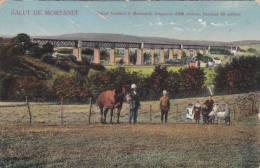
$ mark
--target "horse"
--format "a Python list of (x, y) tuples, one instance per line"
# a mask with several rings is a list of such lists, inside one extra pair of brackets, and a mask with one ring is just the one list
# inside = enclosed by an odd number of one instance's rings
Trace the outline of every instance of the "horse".
[(120, 114), (125, 96), (126, 94), (126, 88), (124, 87), (120, 87), (110, 90), (106, 90), (100, 93), (97, 99), (96, 104), (99, 107), (101, 115), (101, 123), (106, 123), (106, 116), (109, 109), (111, 110), (111, 114), (110, 123), (112, 123), (113, 113), (114, 108), (118, 109), (117, 110), (117, 123), (119, 123)]

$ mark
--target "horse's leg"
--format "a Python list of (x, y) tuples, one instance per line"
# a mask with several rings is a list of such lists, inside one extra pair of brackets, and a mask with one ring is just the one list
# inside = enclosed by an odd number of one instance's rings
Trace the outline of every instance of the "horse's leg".
[(107, 107), (104, 111), (104, 123), (106, 123), (106, 116), (109, 109)]
[(101, 117), (100, 122), (103, 123), (103, 107), (99, 107), (100, 109)]
[(112, 123), (113, 115), (113, 107), (111, 110), (110, 116), (111, 114), (110, 118), (111, 116), (110, 120), (110, 123)]
[(120, 116), (121, 108), (118, 108), (117, 111), (117, 122), (119, 125), (119, 120)]

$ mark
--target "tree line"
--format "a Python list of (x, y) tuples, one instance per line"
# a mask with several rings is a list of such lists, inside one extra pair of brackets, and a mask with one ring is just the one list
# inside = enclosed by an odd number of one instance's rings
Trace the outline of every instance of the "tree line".
[[(59, 99), (62, 95), (68, 102), (85, 102), (90, 97), (95, 97), (101, 92), (105, 90), (125, 86), (129, 89), (130, 85), (134, 82), (138, 87), (138, 92), (142, 100), (150, 100), (157, 99), (161, 96), (162, 90), (166, 89), (171, 98), (194, 96), (200, 96), (208, 89), (205, 85), (205, 76), (204, 69), (195, 67), (181, 68), (178, 72), (168, 71), (166, 66), (159, 65), (154, 67), (154, 70), (151, 75), (146, 76), (139, 72), (129, 72), (123, 67), (118, 67), (107, 71), (102, 65), (96, 64), (92, 64), (86, 61), (79, 62), (74, 59), (61, 59), (49, 60), (53, 59), (48, 53), (53, 52), (53, 46), (50, 44), (39, 46), (30, 42), (30, 37), (24, 34), (21, 34), (11, 40), (14, 42), (12, 45), (0, 47), (0, 96), (1, 100), (23, 100), (26, 95), (37, 101), (53, 101)], [(216, 76), (214, 80), (215, 94), (238, 93), (259, 90), (260, 82), (260, 72), (259, 65), (260, 61), (259, 57), (241, 57), (233, 59), (230, 63), (221, 66), (216, 69)], [(35, 58), (51, 65), (54, 65), (67, 72), (73, 69), (73, 75), (60, 75), (54, 78), (52, 73), (47, 70), (33, 65), (29, 65), (19, 56)], [(95, 69), (96, 73), (89, 73), (90, 68)]]

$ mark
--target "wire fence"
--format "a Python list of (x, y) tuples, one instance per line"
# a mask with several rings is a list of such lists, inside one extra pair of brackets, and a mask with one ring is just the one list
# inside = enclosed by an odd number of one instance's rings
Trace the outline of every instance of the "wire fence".
[[(87, 104), (63, 104), (63, 100), (59, 103), (55, 102), (46, 102), (42, 103), (36, 102), (29, 102), (29, 97), (23, 102), (0, 102), (0, 124), (10, 124), (23, 125), (27, 124), (32, 125), (36, 125), (40, 124), (45, 125), (56, 125), (79, 124), (83, 124), (100, 123), (100, 111), (91, 98)], [(231, 110), (231, 120), (236, 121), (255, 113), (259, 109), (260, 97), (260, 92), (255, 92), (253, 93), (241, 94), (222, 96), (217, 96), (213, 97), (214, 101), (219, 104), (228, 103)], [(170, 100), (170, 109), (168, 113), (168, 123), (187, 123), (192, 121), (186, 119), (185, 113), (187, 105), (190, 103), (194, 103), (199, 100), (202, 105), (208, 97), (201, 97), (197, 98), (173, 99)], [(138, 123), (161, 123), (161, 115), (159, 101), (142, 101), (140, 109), (138, 111)], [(128, 122), (128, 104), (124, 102), (120, 115), (120, 122), (124, 123)], [(114, 110), (113, 121), (115, 123), (117, 119), (117, 110)], [(107, 122), (110, 122), (110, 111), (107, 112)]]

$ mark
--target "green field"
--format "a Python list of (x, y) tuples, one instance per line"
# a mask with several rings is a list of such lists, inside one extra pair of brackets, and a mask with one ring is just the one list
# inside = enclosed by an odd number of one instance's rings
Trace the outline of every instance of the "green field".
[[(254, 168), (260, 165), (260, 131), (260, 121), (255, 114), (246, 117), (237, 112), (235, 121), (232, 113), (234, 112), (231, 105), (231, 111), (232, 126), (226, 126), (221, 123), (212, 125), (196, 124), (186, 121), (184, 112), (185, 106), (189, 103), (194, 103), (196, 100), (205, 101), (206, 97), (198, 98), (172, 99), (167, 124), (160, 124), (159, 101), (147, 101), (141, 102), (141, 108), (138, 115), (138, 124), (134, 125), (127, 124), (128, 116), (127, 104), (124, 104), (120, 117), (121, 124), (99, 124), (100, 113), (94, 105), (92, 109), (91, 125), (88, 124), (89, 105), (83, 105), (69, 104), (63, 106), (64, 111), (64, 125), (60, 126), (60, 105), (52, 103), (40, 103), (34, 102), (30, 103), (32, 115), (32, 127), (28, 126), (28, 114), (26, 106), (14, 106), (24, 104), (24, 102), (0, 102), (0, 168), (6, 168), (10, 167), (19, 168), (35, 168), (44, 167), (49, 168), (84, 167), (118, 167), (122, 168), (145, 167), (165, 167), (232, 168)], [(216, 96), (213, 99), (218, 103), (229, 102), (232, 106), (238, 97), (245, 96), (246, 94), (238, 95)]]
[[(109, 65), (105, 67), (108, 69), (111, 69), (119, 67), (123, 67), (129, 72), (138, 72), (146, 76), (147, 76), (151, 75), (154, 69), (154, 66), (113, 66)], [(204, 70), (206, 78), (205, 85), (208, 85), (213, 84), (213, 81), (216, 75), (215, 70), (213, 69), (208, 68), (204, 68)], [(184, 68), (185, 67), (177, 66), (168, 66), (167, 69), (168, 71), (172, 71), (177, 72), (182, 68)]]
[(247, 45), (239, 46), (243, 49), (246, 50), (250, 48), (256, 49), (257, 53), (260, 53), (260, 44), (257, 44), (253, 45)]
[[(47, 103), (31, 102), (30, 107), (32, 114), (32, 125), (60, 125), (60, 106), (55, 103)], [(28, 117), (27, 106), (20, 106), (21, 104), (25, 104), (25, 102), (0, 102), (0, 125), (10, 124), (21, 125), (26, 125), (28, 122)], [(65, 104), (63, 106), (64, 124), (84, 124), (88, 123), (89, 109), (89, 104)], [(203, 103), (207, 97), (198, 97), (196, 98), (170, 99), (171, 107), (169, 111), (168, 118), (169, 122), (174, 123), (182, 123), (186, 122), (184, 111), (188, 103), (195, 103), (196, 99)], [(159, 101), (142, 101), (140, 111), (139, 109), (138, 121), (144, 123), (160, 123), (160, 116)], [(248, 94), (233, 94), (235, 95), (215, 96), (214, 97), (215, 102), (222, 104), (226, 102), (230, 103), (231, 109), (231, 115), (233, 115), (234, 110), (233, 105), (238, 97), (243, 97)], [(100, 113), (98, 108), (94, 105), (92, 109), (91, 123), (100, 123)], [(124, 102), (120, 117), (120, 122), (128, 122), (128, 108), (126, 103)], [(237, 120), (233, 120), (233, 124), (240, 124)], [(110, 118), (110, 112), (107, 116), (107, 122)], [(115, 114), (112, 121), (116, 121), (116, 116)], [(240, 114), (236, 114), (236, 118), (239, 118)], [(250, 122), (247, 123), (243, 122), (245, 124), (250, 124)], [(258, 98), (260, 96), (258, 92)]]
[(259, 166), (260, 162), (259, 157), (260, 153), (259, 128), (255, 126), (251, 127), (235, 126), (228, 127), (217, 125), (170, 124), (141, 124), (131, 125), (127, 124), (103, 125), (98, 124), (90, 125), (82, 125), (52, 126), (35, 126), (31, 127), (21, 126), (4, 126), (0, 128), (0, 136), (1, 140), (0, 153), (0, 167), (5, 168), (9, 167), (16, 168), (37, 168), (41, 167), (48, 168), (63, 168), (72, 167), (78, 168), (95, 167), (118, 168), (173, 167), (221, 168), (255, 168)]

